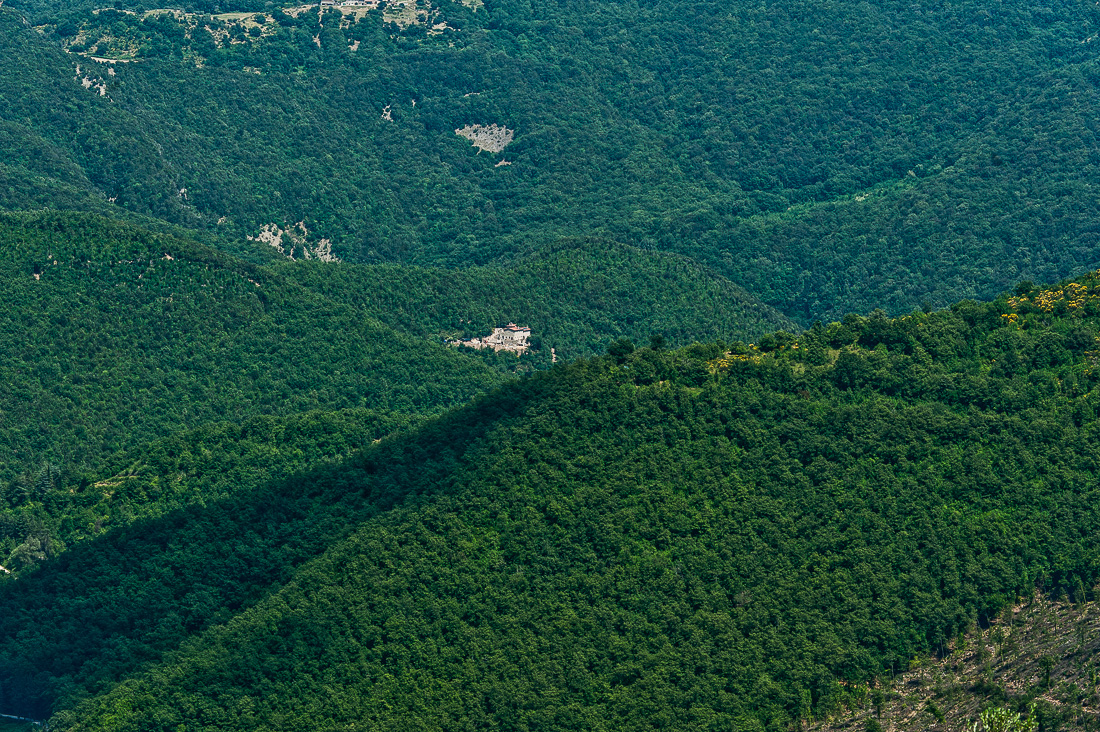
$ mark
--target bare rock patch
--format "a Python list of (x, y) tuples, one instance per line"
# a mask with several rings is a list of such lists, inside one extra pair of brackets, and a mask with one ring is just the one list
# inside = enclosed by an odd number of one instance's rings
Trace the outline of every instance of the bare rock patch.
[(470, 140), (473, 145), (479, 149), (495, 153), (500, 152), (513, 141), (515, 131), (506, 127), (494, 124), (486, 125), (467, 125), (462, 128), (455, 130), (455, 134)]

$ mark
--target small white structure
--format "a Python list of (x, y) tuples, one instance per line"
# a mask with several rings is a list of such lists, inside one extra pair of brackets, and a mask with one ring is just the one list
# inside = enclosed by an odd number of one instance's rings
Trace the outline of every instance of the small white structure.
[(448, 343), (453, 346), (464, 345), (473, 348), (481, 349), (490, 348), (495, 351), (509, 351), (520, 355), (529, 351), (529, 341), (531, 334), (531, 329), (526, 326), (520, 326), (510, 322), (507, 326), (495, 328), (489, 336), (467, 340), (455, 340)]

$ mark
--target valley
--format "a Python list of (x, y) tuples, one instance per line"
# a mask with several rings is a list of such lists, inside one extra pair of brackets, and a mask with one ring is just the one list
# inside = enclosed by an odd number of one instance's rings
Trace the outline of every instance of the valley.
[(1098, 729), (1100, 393), (1100, 63), (1095, 56), (1100, 10), (1088, 4), (720, 1), (461, 0), (279, 4), (257, 0), (191, 0), (183, 5), (5, 0), (0, 10), (0, 484), (0, 729), (103, 730), (603, 730), (1044, 732)]
[[(547, 6), (534, 14), (502, 3), (490, 13), (449, 2), (432, 9), (436, 36), (425, 26), (402, 27), (375, 10), (348, 16), (333, 7), (296, 15), (271, 8), (196, 8), (182, 15), (135, 9), (71, 8), (63, 19), (25, 3), (3, 8), (12, 67), (1, 115), (21, 145), (42, 145), (57, 162), (46, 172), (17, 154), (5, 159), (11, 175), (35, 177), (39, 206), (119, 209), (156, 217), (221, 240), (237, 241), (266, 227), (303, 225), (342, 261), (460, 267), (501, 263), (566, 237), (595, 236), (691, 257), (737, 283), (802, 326), (880, 307), (892, 314), (994, 295), (1023, 279), (1050, 282), (1085, 271), (1097, 261), (1095, 235), (1092, 59), (1085, 43), (1097, 21), (1083, 8), (1059, 8), (1059, 22), (1016, 4), (973, 34), (964, 19), (983, 16), (981, 7), (938, 8), (927, 16), (893, 4), (869, 16), (847, 3), (801, 15), (739, 7), (726, 15), (701, 7), (674, 12), (659, 5), (637, 16), (612, 4), (593, 14)], [(74, 45), (96, 45), (101, 37), (138, 61), (107, 68), (74, 54)], [(512, 135), (506, 154), (472, 146), (454, 131), (495, 127)], [(49, 92), (16, 88), (16, 79), (54, 78)], [(643, 26), (661, 29), (630, 44), (614, 41)], [(63, 81), (95, 66), (89, 89)], [(660, 38), (692, 51), (673, 62)], [(896, 57), (876, 54), (879, 44), (908, 50)]]

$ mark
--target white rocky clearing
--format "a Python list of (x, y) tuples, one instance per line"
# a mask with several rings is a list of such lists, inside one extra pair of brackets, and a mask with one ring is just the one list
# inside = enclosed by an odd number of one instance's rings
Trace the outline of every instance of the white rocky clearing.
[(495, 153), (500, 152), (513, 141), (515, 131), (506, 127), (495, 124), (485, 125), (476, 124), (474, 125), (467, 125), (462, 128), (455, 130), (455, 134), (470, 140), (473, 145), (481, 150)]
[(299, 258), (307, 260), (313, 259), (325, 262), (340, 262), (339, 258), (332, 253), (331, 241), (327, 238), (320, 239), (316, 244), (311, 244), (308, 240), (309, 232), (303, 221), (283, 229), (275, 223), (264, 225), (256, 236), (247, 236), (248, 240), (262, 242), (274, 248), (289, 259), (294, 260), (297, 254)]

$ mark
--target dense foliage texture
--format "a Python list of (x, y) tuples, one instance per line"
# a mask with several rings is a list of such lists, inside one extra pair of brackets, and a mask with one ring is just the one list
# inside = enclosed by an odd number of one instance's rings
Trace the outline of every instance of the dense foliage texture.
[[(670, 343), (688, 343), (708, 333), (754, 335), (790, 323), (717, 275), (680, 258), (597, 241), (569, 245), (501, 267), (446, 271), (404, 266), (290, 262), (273, 269), (250, 264), (185, 239), (88, 215), (50, 213), (0, 216), (0, 279), (7, 297), (0, 318), (0, 540), (0, 565), (19, 570), (58, 553), (69, 543), (143, 514), (138, 504), (149, 499), (161, 510), (258, 484), (239, 473), (241, 460), (267, 479), (316, 462), (315, 447), (276, 463), (282, 472), (263, 470), (270, 456), (252, 452), (259, 434), (296, 429), (290, 421), (256, 419), (327, 410), (305, 421), (331, 420), (343, 435), (389, 425), (372, 439), (409, 423), (410, 418), (453, 406), (517, 373), (549, 366), (557, 358), (593, 354), (621, 335), (643, 341), (662, 331)], [(446, 338), (481, 334), (515, 319), (534, 328), (533, 351), (522, 356), (448, 348)], [(179, 468), (152, 468), (150, 460), (166, 448), (149, 442), (182, 431), (200, 446), (182, 450)], [(146, 475), (186, 475), (195, 468), (202, 481), (145, 483)], [(246, 428), (241, 436), (224, 435), (225, 419)]]
[(602, 353), (612, 340), (625, 337), (643, 344), (656, 333), (675, 346), (717, 337), (753, 340), (780, 329), (799, 330), (795, 324), (716, 273), (681, 256), (649, 252), (603, 240), (565, 240), (503, 265), (465, 268), (456, 270), (395, 265), (346, 265), (335, 267), (315, 262), (295, 262), (276, 271), (331, 298), (361, 307), (392, 328), (424, 336), (448, 337), (485, 335), (494, 327), (512, 321), (531, 326), (540, 350), (554, 348), (560, 360)]
[[(120, 207), (237, 240), (275, 224), (284, 231), (302, 221), (312, 246), (327, 238), (343, 260), (465, 266), (517, 255), (565, 236), (602, 235), (625, 243), (686, 254), (714, 268), (804, 325), (880, 306), (892, 313), (995, 293), (1023, 277), (1051, 282), (1097, 263), (1097, 61), (1093, 52), (1100, 10), (1088, 4), (952, 3), (777, 2), (593, 3), (583, 0), (408, 3), (403, 15), (394, 8), (288, 11), (243, 3), (154, 12), (121, 2), (122, 9), (46, 8), (30, 0), (22, 4), (39, 28), (26, 27), (7, 5), (0, 14), (0, 43), (9, 67), (0, 82), (0, 173), (10, 181), (4, 206)], [(454, 131), (474, 125), (507, 127), (515, 139), (500, 152), (477, 149)]]
[[(1092, 540), (1100, 526), (1095, 401), (1100, 278), (1093, 276), (1042, 291), (1023, 284), (1014, 296), (890, 320), (882, 313), (744, 344), (698, 345), (675, 351), (616, 343), (605, 356), (534, 375), (407, 434), (391, 437), (344, 464), (104, 535), (0, 588), (0, 680), (8, 706), (53, 717), (62, 729), (303, 728), (457, 729), (478, 726), (518, 729), (780, 729), (852, 702), (866, 683), (919, 653), (939, 652), (949, 639), (1037, 586), (1079, 598), (1100, 578), (1100, 554)], [(260, 561), (238, 561), (263, 547), (286, 547)], [(116, 587), (144, 587), (155, 577), (155, 590), (128, 593), (124, 604)], [(173, 602), (200, 587), (203, 601)]]
[[(1039, 588), (1080, 600), (1100, 579), (1098, 275), (1097, 219), (1100, 8), (1086, 4), (857, 2), (413, 1), (381, 7), (293, 8), (246, 0), (153, 10), (125, 0), (110, 8), (11, 0), (0, 9), (0, 208), (38, 211), (0, 215), (0, 677), (0, 711), (47, 719), (59, 730), (277, 729), (732, 730), (780, 732), (866, 699), (868, 685)], [(519, 357), (447, 346), (513, 320), (534, 328), (531, 351)], [(1045, 290), (1023, 281), (1012, 294), (979, 304), (1023, 277), (1052, 281), (1080, 276)]]
[(43, 463), (96, 467), (103, 457), (176, 430), (223, 419), (240, 420), (259, 414), (286, 414), (320, 408), (382, 408), (424, 412), (462, 402), (498, 378), (488, 367), (442, 346), (401, 334), (358, 311), (315, 295), (273, 274), (194, 243), (89, 216), (45, 215), (0, 217), (0, 275), (6, 291), (6, 306), (0, 314), (0, 453), (7, 478), (24, 466), (36, 471)]

